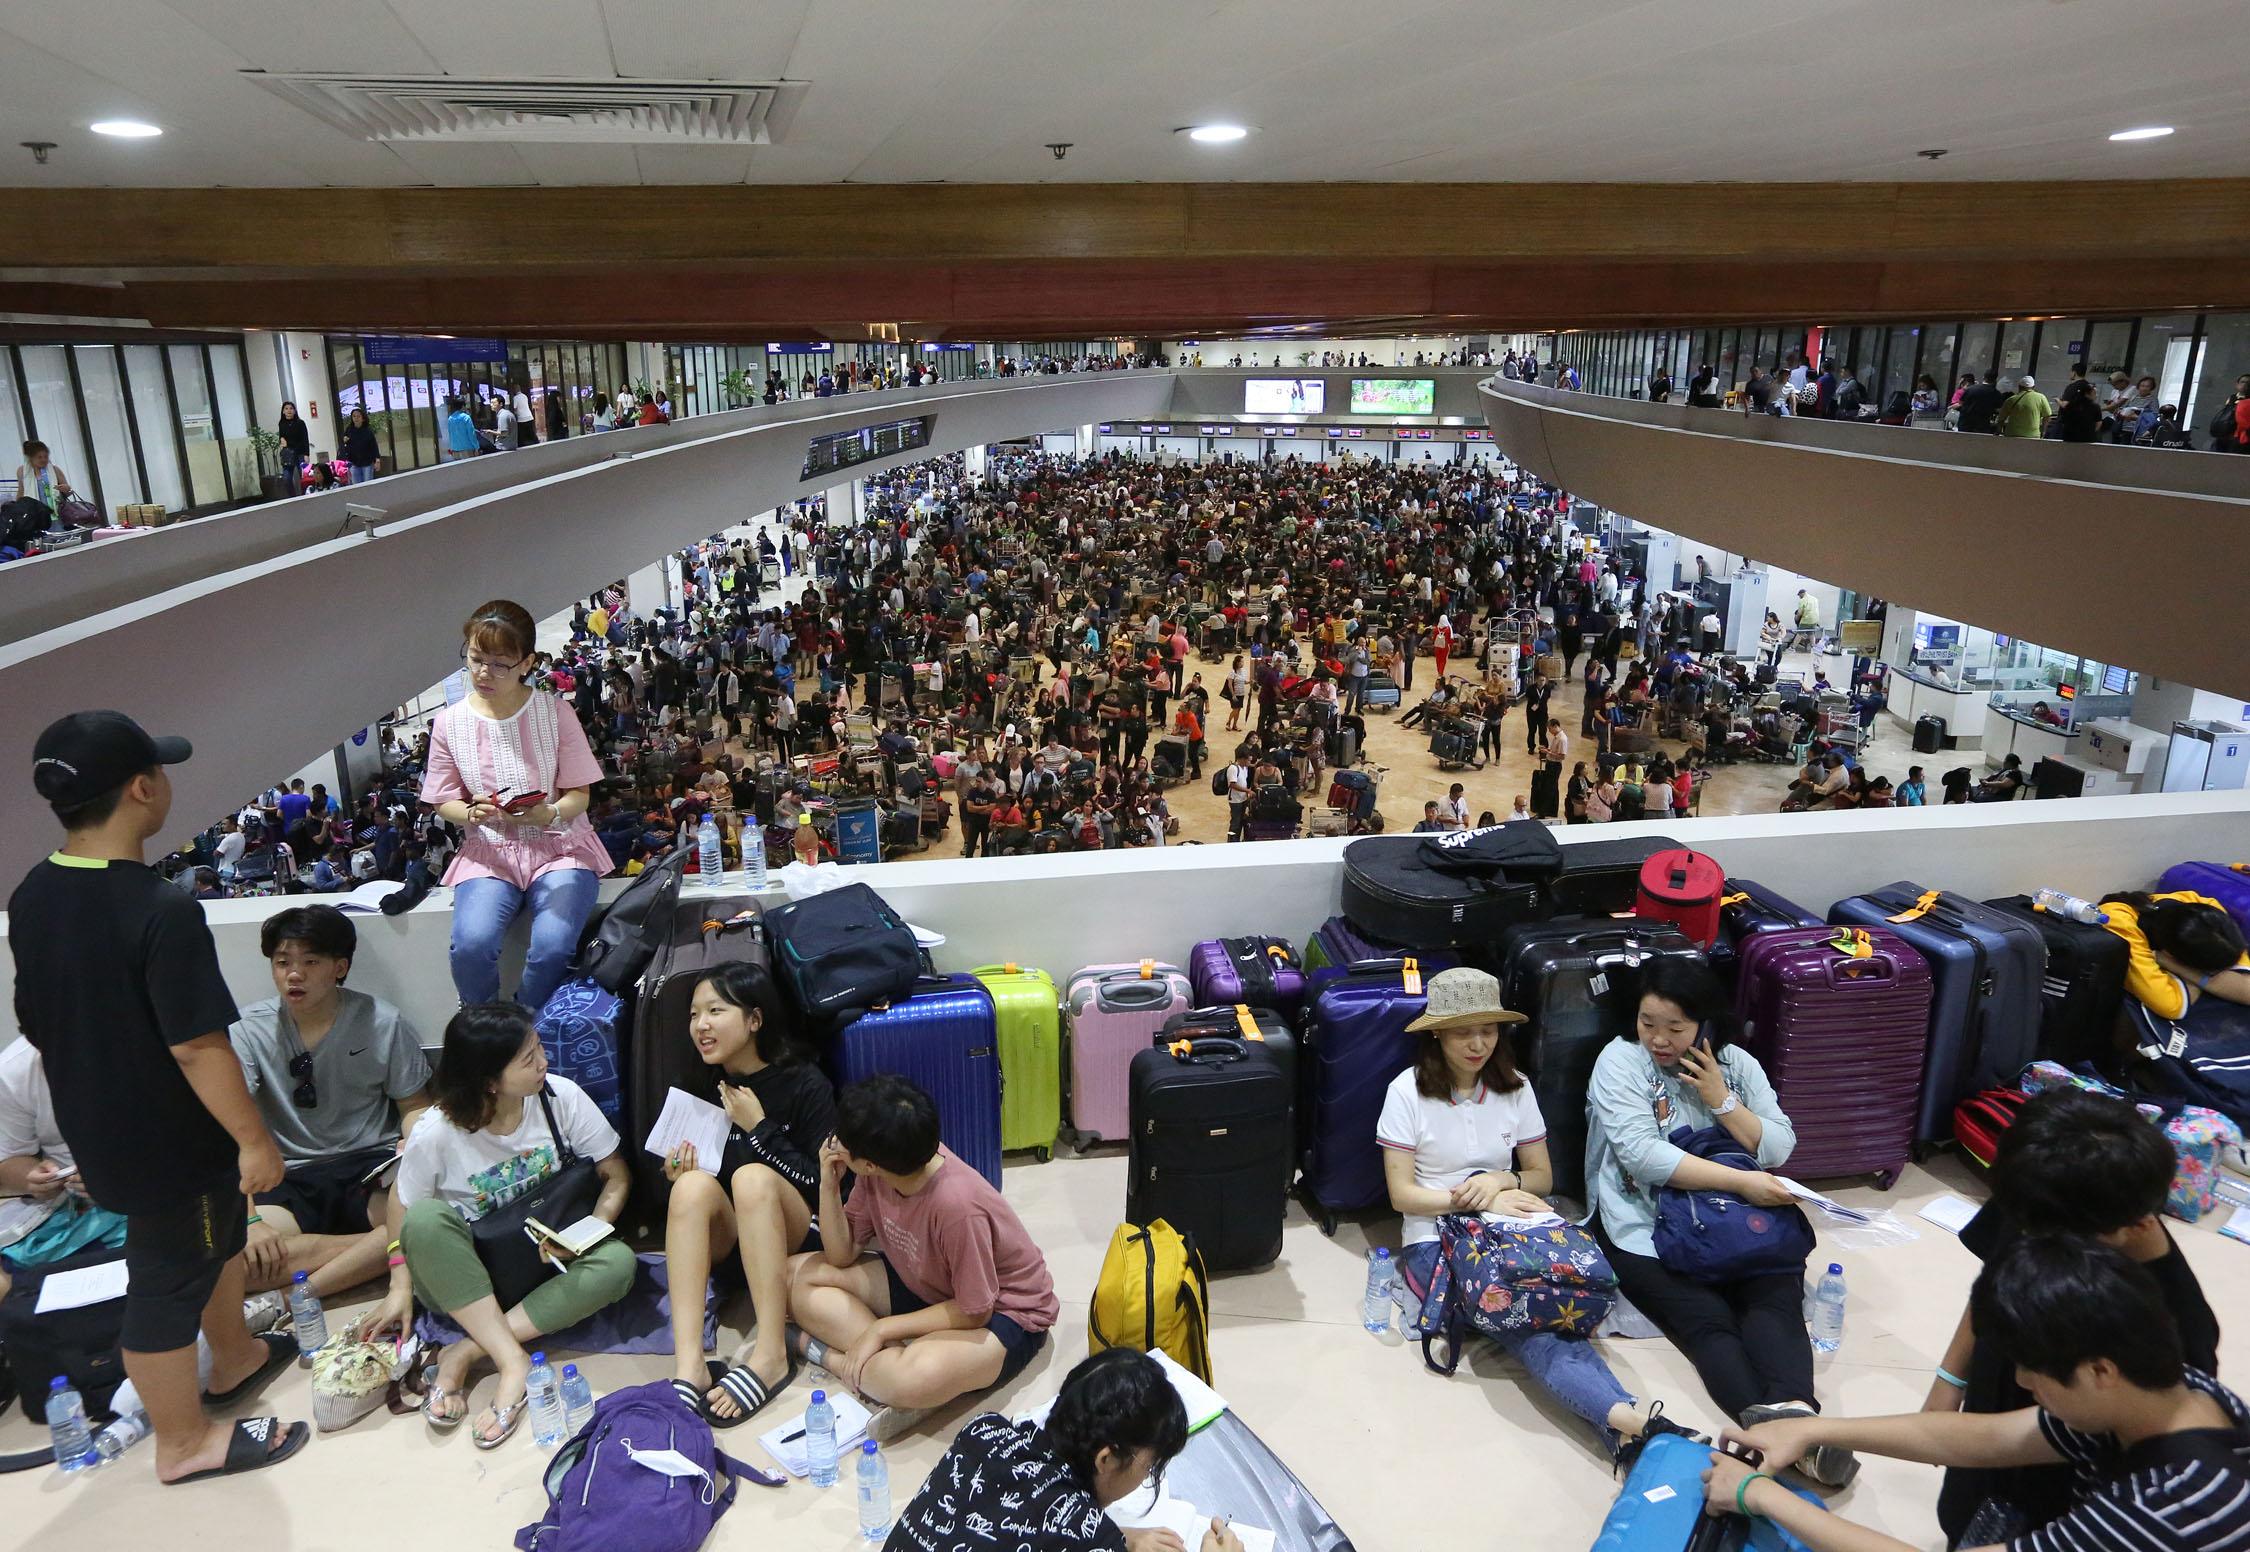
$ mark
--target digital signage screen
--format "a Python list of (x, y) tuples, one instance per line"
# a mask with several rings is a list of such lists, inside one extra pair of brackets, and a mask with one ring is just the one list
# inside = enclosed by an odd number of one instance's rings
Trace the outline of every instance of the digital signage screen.
[(812, 439), (800, 478), (810, 480), (851, 466), (927, 446), (934, 417), (925, 416)]
[(1350, 383), (1350, 414), (1434, 414), (1434, 379), (1365, 379), (1353, 378)]
[(1300, 414), (1307, 415), (1325, 413), (1325, 382), (1321, 379), (1253, 379), (1245, 381), (1245, 413), (1252, 415)]

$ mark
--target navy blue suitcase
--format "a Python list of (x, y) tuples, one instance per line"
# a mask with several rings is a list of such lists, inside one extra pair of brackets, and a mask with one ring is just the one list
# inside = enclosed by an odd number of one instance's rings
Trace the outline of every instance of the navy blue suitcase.
[(912, 1080), (931, 1095), (939, 1111), (942, 1142), (998, 1189), (1001, 1185), (1001, 1078), (995, 1005), (988, 990), (974, 976), (959, 975), (921, 979), (906, 999), (864, 1013), (842, 1027), (829, 1049), (827, 1063), (838, 1088), (878, 1073), (895, 1073)]
[(1310, 995), (1321, 985), (1350, 972), (1355, 965), (1389, 965), (1408, 957), (1414, 958), (1426, 976), (1457, 965), (1458, 957), (1445, 951), (1423, 951), (1368, 936), (1341, 915), (1331, 917), (1314, 931), (1301, 958), (1306, 970), (1308, 1008)]
[(1752, 881), (1729, 877), (1724, 881), (1718, 938), (1707, 954), (1712, 966), (1731, 978), (1738, 966), (1740, 953), (1747, 940), (1760, 933), (1818, 927), (1826, 924), (1818, 915)]
[(1954, 1107), (1981, 1089), (2014, 1087), (2023, 1069), (2038, 1057), (2046, 957), (2045, 941), (2029, 922), (1958, 895), (1903, 881), (1836, 902), (1829, 910), (1830, 923), (1889, 927), (1930, 962), (1934, 987), (1930, 1031), (1915, 1136), (1917, 1146), (1952, 1140)]
[(1302, 1139), (1302, 1187), (1325, 1234), (1334, 1234), (1337, 1213), (1375, 1208), (1388, 1200), (1377, 1129), (1388, 1085), (1413, 1062), (1416, 1037), (1405, 1027), (1425, 1011), (1428, 999), (1420, 989), (1422, 972), (1393, 968), (1347, 974), (1324, 983), (1313, 995), (1299, 1056), (1298, 1136)]

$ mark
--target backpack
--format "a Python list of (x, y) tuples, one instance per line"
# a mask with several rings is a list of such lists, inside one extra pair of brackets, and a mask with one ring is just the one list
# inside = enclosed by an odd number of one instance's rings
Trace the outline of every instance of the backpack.
[(1208, 1341), (1208, 1282), (1203, 1258), (1192, 1242), (1160, 1218), (1145, 1226), (1122, 1224), (1113, 1232), (1088, 1309), (1088, 1347), (1096, 1353), (1116, 1346), (1146, 1352), (1160, 1350), (1208, 1384), (1213, 1376)]
[[(1749, 1277), (1782, 1273), (1801, 1274), (1816, 1239), (1802, 1210), (1793, 1205), (1774, 1208), (1757, 1205), (1729, 1191), (1687, 1190), (1666, 1186), (1659, 1189), (1653, 1237), (1656, 1257), (1673, 1274), (1707, 1284), (1729, 1283)], [(1757, 1161), (1721, 1126), (1700, 1128), (1676, 1127), (1668, 1140), (1688, 1154), (1739, 1169), (1757, 1171)]]
[[(755, 1469), (717, 1450), (711, 1426), (678, 1397), (670, 1381), (653, 1381), (602, 1396), (584, 1428), (558, 1448), (542, 1478), (549, 1500), (541, 1519), (518, 1530), (513, 1543), (522, 1552), (696, 1552), (733, 1500), (739, 1479), (770, 1487), (783, 1486), (787, 1478)], [(634, 1457), (669, 1450), (684, 1458), (699, 1474), (675, 1477), (636, 1463)]]
[(2001, 1138), (2031, 1096), (2015, 1089), (1991, 1089), (1974, 1094), (1958, 1103), (1954, 1111), (1955, 1138), (1965, 1153), (1981, 1166), (1991, 1168)]
[(112, 1395), (126, 1378), (120, 1349), (125, 1302), (122, 1296), (71, 1309), (36, 1313), (41, 1287), (48, 1276), (120, 1260), (121, 1249), (96, 1245), (44, 1266), (14, 1270), (12, 1285), (0, 1303), (0, 1348), (4, 1350), (28, 1420), (43, 1422), (51, 1379), (65, 1376), (83, 1400), (90, 1418), (106, 1416)]
[(690, 842), (644, 870), (606, 907), (590, 915), (572, 967), (575, 974), (614, 994), (620, 994), (639, 980), (671, 925), (688, 858), (695, 849)]
[[(1452, 1375), (1465, 1349), (1464, 1336), (1471, 1331), (1499, 1338), (1544, 1331), (1589, 1338), (1615, 1305), (1618, 1279), (1589, 1232), (1565, 1221), (1533, 1228), (1486, 1221), (1481, 1215), (1444, 1214), (1438, 1220), (1440, 1252), (1413, 1329), (1421, 1337), (1425, 1365), (1434, 1372)], [(1441, 1334), (1451, 1342), (1451, 1359), (1440, 1366), (1431, 1345)]]
[(1225, 798), (1229, 796), (1229, 772), (1232, 767), (1221, 767), (1214, 770), (1211, 779), (1211, 789), (1214, 796)]
[(627, 1002), (589, 977), (573, 977), (556, 988), (538, 1012), (534, 1023), (551, 1070), (577, 1084), (614, 1127), (624, 1125), (624, 1082), (620, 1052), (620, 1032), (631, 1022)]

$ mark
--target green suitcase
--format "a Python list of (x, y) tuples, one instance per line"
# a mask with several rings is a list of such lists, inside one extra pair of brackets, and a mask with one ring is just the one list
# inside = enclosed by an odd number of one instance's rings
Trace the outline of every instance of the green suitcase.
[(991, 992), (997, 1015), (999, 1054), (1003, 1080), (1002, 1111), (1002, 1147), (1004, 1151), (1031, 1149), (1042, 1163), (1050, 1158), (1061, 1120), (1060, 1004), (1057, 989), (1049, 974), (1041, 970), (1007, 964), (982, 966), (970, 972)]

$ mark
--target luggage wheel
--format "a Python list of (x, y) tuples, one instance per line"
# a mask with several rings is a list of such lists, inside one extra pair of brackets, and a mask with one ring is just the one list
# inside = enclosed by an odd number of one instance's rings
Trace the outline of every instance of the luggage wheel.
[(1875, 1185), (1878, 1190), (1887, 1192), (1893, 1188), (1900, 1176), (1900, 1170), (1896, 1167), (1879, 1172), (1875, 1178)]
[(1320, 1215), (1320, 1228), (1324, 1236), (1333, 1238), (1337, 1228), (1337, 1219), (1333, 1213), (1323, 1210)]
[(1053, 1155), (1050, 1147), (1040, 1146), (1031, 1150), (1034, 1158), (1038, 1163), (1045, 1164), (1051, 1161)]

